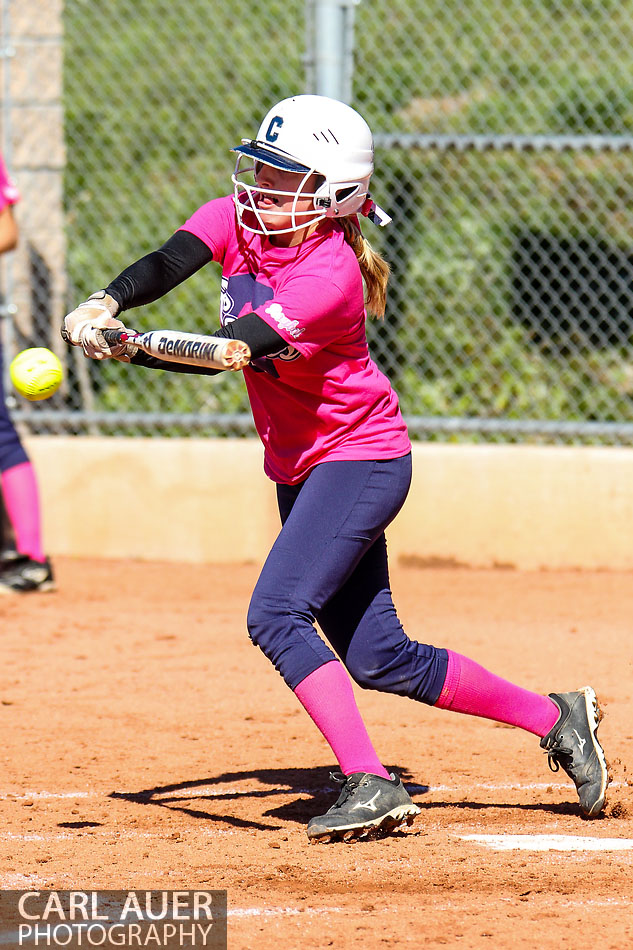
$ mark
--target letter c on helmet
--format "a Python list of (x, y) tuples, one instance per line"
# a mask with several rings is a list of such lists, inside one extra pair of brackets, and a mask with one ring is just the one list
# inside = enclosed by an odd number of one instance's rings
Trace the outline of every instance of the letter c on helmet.
[(274, 116), (270, 122), (265, 137), (267, 142), (275, 142), (279, 136), (279, 132), (275, 130), (282, 127), (283, 123), (283, 118), (279, 116)]

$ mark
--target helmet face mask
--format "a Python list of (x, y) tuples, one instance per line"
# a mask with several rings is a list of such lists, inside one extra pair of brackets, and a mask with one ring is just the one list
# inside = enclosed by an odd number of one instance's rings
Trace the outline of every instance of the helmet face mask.
[[(243, 139), (241, 145), (232, 150), (238, 155), (233, 176), (234, 198), (239, 221), (244, 229), (266, 235), (295, 231), (326, 218), (335, 218), (358, 213), (367, 199), (370, 179), (373, 171), (373, 139), (367, 123), (355, 110), (343, 103), (323, 96), (302, 95), (283, 100), (271, 109), (263, 120), (255, 140)], [(297, 188), (294, 192), (274, 192), (280, 198), (293, 199), (290, 213), (289, 225), (281, 229), (263, 222), (258, 204), (258, 193), (272, 195), (273, 191), (250, 183), (248, 174), (256, 174), (259, 163), (296, 175)], [(302, 191), (314, 173), (322, 178), (314, 192)], [(298, 202), (307, 198), (311, 199), (309, 210), (298, 210)], [(282, 213), (266, 207), (269, 220)], [(250, 167), (241, 166), (245, 156), (255, 160)]]
[[(240, 224), (245, 230), (264, 235), (276, 235), (294, 232), (322, 220), (326, 215), (320, 211), (317, 203), (319, 199), (318, 192), (304, 190), (314, 173), (311, 169), (304, 173), (291, 173), (296, 180), (296, 187), (292, 190), (283, 190), (266, 186), (257, 182), (259, 166), (269, 164), (258, 159), (255, 164), (242, 167), (243, 154), (238, 154), (232, 181), (234, 185), (234, 200)], [(262, 205), (261, 198), (270, 199), (270, 204)]]

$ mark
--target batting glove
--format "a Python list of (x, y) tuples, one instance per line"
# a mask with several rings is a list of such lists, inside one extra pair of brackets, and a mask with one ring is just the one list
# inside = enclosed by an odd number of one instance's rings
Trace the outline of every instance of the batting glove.
[(82, 346), (85, 356), (98, 360), (110, 358), (128, 362), (137, 351), (137, 347), (127, 344), (110, 345), (106, 343), (100, 331), (106, 328), (125, 329), (125, 325), (115, 317), (119, 311), (119, 303), (102, 289), (92, 295), (64, 318), (62, 333), (63, 338), (74, 345)]

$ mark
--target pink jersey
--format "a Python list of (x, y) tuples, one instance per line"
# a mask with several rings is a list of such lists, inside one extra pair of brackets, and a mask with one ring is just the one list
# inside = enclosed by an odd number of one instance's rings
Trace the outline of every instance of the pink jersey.
[(2, 157), (0, 157), (0, 211), (2, 211), (9, 205), (13, 205), (21, 198), (17, 188), (9, 176)]
[(221, 317), (223, 324), (254, 311), (289, 344), (273, 355), (257, 360), (243, 371), (255, 424), (265, 449), (264, 470), (276, 482), (291, 484), (302, 481), (316, 464), (326, 461), (399, 458), (410, 450), (410, 442), (394, 390), (369, 356), (366, 337), (362, 279), (355, 254), (344, 238), (340, 224), (320, 228), (301, 245), (290, 248), (273, 246), (267, 238), (244, 231), (238, 226), (232, 195), (203, 204), (182, 227), (206, 242), (216, 261), (223, 263)]

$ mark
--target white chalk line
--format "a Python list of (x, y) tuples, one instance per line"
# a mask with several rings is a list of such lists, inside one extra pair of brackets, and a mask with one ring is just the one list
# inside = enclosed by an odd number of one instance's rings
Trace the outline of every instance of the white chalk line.
[[(300, 908), (284, 907), (263, 908), (259, 907), (227, 908), (227, 918), (241, 919), (258, 918), (320, 917), (342, 913), (349, 913), (349, 909), (335, 907), (304, 907)], [(607, 908), (630, 907), (633, 901), (627, 898), (583, 899), (569, 899), (561, 901), (559, 896), (555, 896), (556, 907), (575, 908)], [(28, 945), (31, 941), (18, 933), (19, 932), (0, 934), (0, 946), (8, 944), (13, 945)], [(455, 909), (459, 902), (452, 901), (441, 904), (433, 903), (434, 911), (444, 912)], [(30, 879), (19, 882), (24, 886), (42, 886), (44, 882)], [(400, 913), (399, 908), (381, 907), (378, 912), (382, 914)], [(552, 895), (544, 894), (535, 894), (534, 899), (542, 899), (546, 902), (553, 900)], [(517, 901), (518, 897), (500, 897), (501, 902), (513, 903)]]
[[(226, 916), (240, 918), (287, 916), (312, 916), (341, 913), (350, 913), (349, 909), (338, 907), (286, 908), (279, 907), (275, 908), (229, 908)], [(598, 899), (594, 898), (561, 900), (559, 895), (544, 894), (535, 896), (554, 902), (557, 907), (630, 907), (633, 903), (633, 899), (623, 897)], [(453, 910), (459, 905), (461, 901), (452, 901), (439, 904), (434, 899), (433, 910), (441, 912)], [(401, 911), (398, 907), (379, 907), (371, 916), (375, 916), (375, 913), (400, 915)], [(510, 903), (517, 901), (518, 897), (502, 897), (498, 899)]]
[(93, 791), (77, 791), (57, 792), (47, 791), (28, 791), (19, 793), (5, 792), (0, 794), (1, 799), (22, 801), (23, 800), (82, 798), (93, 797), (100, 793)]
[[(469, 782), (467, 786), (437, 785), (426, 785), (404, 781), (404, 783), (410, 792), (424, 792), (428, 794), (443, 792), (462, 795), (473, 790), (498, 791), (514, 790), (519, 791), (558, 789), (570, 788), (570, 783), (556, 783), (550, 782), (528, 783), (509, 782), (505, 783)], [(166, 802), (199, 797), (214, 798), (222, 798), (228, 795), (247, 796), (253, 793), (253, 789), (231, 787), (219, 789), (216, 785), (198, 788), (173, 791), (171, 795), (158, 793), (148, 798), (147, 801)], [(107, 798), (112, 793), (93, 790), (63, 791), (34, 790), (19, 793), (7, 792), (0, 792), (0, 799), (19, 801), (57, 799), (82, 799), (98, 797)], [(269, 787), (270, 794), (278, 793), (313, 794), (314, 789), (285, 787)], [(611, 782), (609, 788), (624, 787), (627, 783)], [(134, 794), (117, 792), (117, 795)], [(258, 793), (263, 788), (257, 788)]]
[[(51, 834), (0, 832), (0, 841), (52, 841), (70, 839), (75, 840), (77, 836), (99, 837), (120, 839), (125, 838), (178, 840), (173, 838), (173, 832), (146, 832), (129, 829), (118, 829), (114, 830), (110, 828), (97, 829), (88, 827), (84, 828), (71, 829), (67, 831)], [(203, 836), (209, 837), (230, 836), (238, 833), (238, 829), (201, 829), (197, 828), (178, 830), (177, 835), (195, 834), (196, 837)]]
[(4, 889), (13, 889), (20, 890), (35, 887), (42, 887), (46, 881), (37, 874), (26, 874), (14, 873), (6, 876), (0, 879), (0, 886)]
[(404, 783), (407, 788), (415, 793), (418, 789), (427, 791), (428, 793), (447, 792), (454, 794), (462, 794), (473, 790), (500, 791), (515, 790), (519, 791), (524, 790), (533, 790), (562, 789), (570, 786), (566, 783), (552, 783), (548, 782), (534, 783), (468, 783), (467, 789), (463, 786), (438, 785), (422, 786), (404, 781)]
[(297, 916), (314, 916), (332, 913), (339, 913), (344, 912), (344, 908), (334, 907), (324, 907), (316, 908), (312, 907), (300, 908), (276, 907), (278, 908), (229, 908), (227, 912), (227, 917), (245, 918), (250, 917)]
[[(323, 907), (317, 908), (311, 907), (301, 908), (278, 907), (274, 908), (228, 908), (226, 917), (240, 918), (263, 917), (295, 917), (320, 916), (344, 912), (344, 908), (334, 907)], [(38, 939), (33, 935), (25, 935), (17, 931), (12, 932), (0, 933), (0, 946), (8, 944), (12, 946), (46, 945), (42, 939)], [(91, 924), (65, 922), (64, 927), (70, 928), (71, 933), (74, 928), (85, 927), (88, 931)], [(94, 926), (103, 926), (94, 922)]]
[[(526, 833), (520, 834), (472, 834), (453, 834), (454, 837), (464, 841), (469, 841), (499, 851), (520, 850), (543, 851), (633, 851), (633, 839), (553, 834)], [(239, 835), (239, 829), (184, 829), (178, 832), (178, 838), (173, 838), (173, 833), (137, 831), (132, 829), (116, 829), (106, 828), (86, 831), (80, 829), (49, 834), (0, 832), (0, 841), (15, 842), (51, 842), (65, 840), (76, 840), (78, 830), (86, 836), (117, 840), (144, 839), (171, 841), (183, 840), (190, 833), (198, 837), (214, 838)], [(6, 884), (6, 880), (0, 877), (0, 884)]]
[[(594, 838), (579, 836), (527, 834), (521, 835), (495, 835), (474, 834), (454, 836), (466, 841), (472, 841), (488, 848), (500, 851), (520, 850), (543, 851), (633, 851), (633, 840), (618, 838)], [(25, 833), (21, 834), (9, 832), (0, 833), (0, 841), (47, 842), (75, 839), (79, 835), (104, 838), (129, 839), (156, 839), (171, 840), (170, 834), (122, 829), (115, 831), (108, 828), (100, 829), (87, 826), (53, 834)], [(65, 799), (107, 796), (108, 793), (82, 790), (55, 792), (44, 790), (34, 790), (18, 795), (7, 793), (3, 797), (9, 797), (13, 800)], [(467, 790), (501, 790), (567, 789), (569, 784), (555, 783), (472, 783)], [(200, 797), (222, 797), (228, 794), (249, 795), (247, 790), (231, 788), (219, 791), (216, 787), (203, 787), (179, 794), (178, 799)], [(409, 784), (409, 790), (424, 789), (427, 793), (438, 792), (464, 795), (465, 787), (451, 786), (422, 786)], [(196, 835), (214, 838), (239, 834), (238, 829), (196, 829)], [(14, 881), (23, 876), (10, 876), (0, 880), (3, 887), (17, 886)], [(294, 789), (295, 793), (311, 794), (309, 789)], [(272, 789), (278, 792), (291, 792), (290, 788)], [(153, 800), (168, 802), (173, 799), (162, 797)], [(618, 787), (626, 783), (612, 783), (612, 787)], [(180, 834), (186, 835), (188, 831), (182, 830)]]
[(461, 834), (453, 836), (465, 841), (471, 841), (486, 847), (499, 851), (527, 850), (534, 851), (626, 851), (633, 850), (633, 839), (551, 834)]

